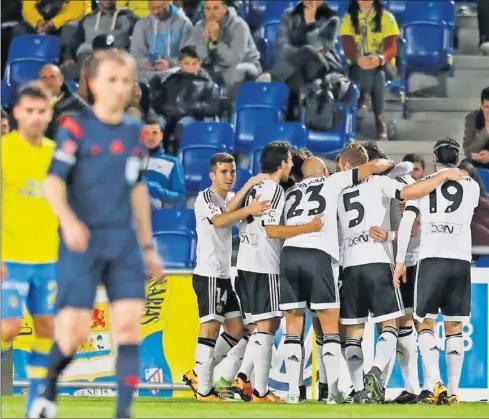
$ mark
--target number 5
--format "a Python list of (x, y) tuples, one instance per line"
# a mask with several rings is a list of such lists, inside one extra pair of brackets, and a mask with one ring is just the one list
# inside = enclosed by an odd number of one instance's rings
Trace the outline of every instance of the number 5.
[(358, 213), (357, 217), (353, 219), (349, 222), (349, 227), (351, 228), (356, 226), (362, 222), (364, 218), (365, 214), (365, 210), (362, 204), (358, 202), (352, 202), (352, 199), (359, 196), (359, 191), (357, 190), (352, 192), (344, 194), (343, 199), (345, 210), (347, 212), (351, 211), (356, 210)]

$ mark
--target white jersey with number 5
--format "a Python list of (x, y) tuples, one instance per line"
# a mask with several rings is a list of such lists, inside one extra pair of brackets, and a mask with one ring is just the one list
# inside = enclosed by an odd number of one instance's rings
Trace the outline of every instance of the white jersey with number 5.
[(327, 177), (307, 178), (291, 187), (287, 192), (284, 214), (285, 225), (291, 226), (309, 223), (316, 216), (321, 216), (323, 221), (323, 227), (321, 231), (297, 236), (285, 240), (284, 246), (319, 249), (331, 256), (334, 260), (339, 261), (339, 245), (337, 219), (337, 212), (338, 198), (342, 190), (358, 182), (358, 168), (348, 171), (335, 173)]
[(471, 224), (474, 211), (478, 205), (480, 196), (480, 187), (473, 179), (467, 177), (462, 180), (445, 182), (428, 195), (418, 200), (406, 202), (406, 211), (413, 211), (420, 216), (421, 226), (421, 235), (419, 259), (432, 258), (443, 258), (472, 261), (472, 245)]
[(279, 258), (280, 252), (282, 245), (282, 240), (268, 238), (266, 230), (266, 225), (279, 225), (281, 219), (284, 206), (284, 190), (280, 185), (271, 180), (264, 180), (253, 187), (249, 192), (245, 201), (245, 205), (249, 205), (253, 199), (259, 197), (259, 201), (270, 201), (271, 207), (263, 216), (250, 216), (241, 222), (239, 234), (240, 236), (240, 243), (237, 260), (237, 269), (254, 273), (275, 274), (279, 274), (280, 267)]
[(379, 226), (390, 232), (390, 205), (391, 199), (400, 199), (400, 192), (406, 185), (387, 176), (379, 176), (375, 175), (368, 178), (359, 184), (343, 191), (340, 196), (338, 206), (338, 217), (341, 228), (342, 244), (342, 267), (358, 266), (373, 263), (392, 263), (394, 259), (391, 242), (382, 243), (374, 241), (369, 235), (369, 229), (374, 226)]

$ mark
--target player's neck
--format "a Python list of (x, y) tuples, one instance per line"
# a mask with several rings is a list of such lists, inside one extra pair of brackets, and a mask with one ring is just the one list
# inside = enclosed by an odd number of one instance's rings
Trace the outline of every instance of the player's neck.
[(115, 110), (108, 108), (103, 105), (99, 103), (95, 103), (92, 107), (93, 112), (98, 119), (102, 122), (111, 125), (116, 125), (122, 122), (124, 114), (124, 110)]
[(228, 192), (226, 190), (219, 188), (213, 184), (212, 183), (211, 188), (215, 193), (217, 193), (221, 198), (225, 199), (227, 196)]
[(37, 147), (41, 146), (42, 140), (42, 136), (30, 136), (22, 130), (20, 128), (18, 129), (19, 137), (27, 142), (32, 146)]

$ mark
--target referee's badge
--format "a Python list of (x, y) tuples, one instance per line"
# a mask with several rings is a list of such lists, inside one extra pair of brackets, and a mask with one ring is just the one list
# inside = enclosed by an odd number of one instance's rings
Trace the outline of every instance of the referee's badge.
[(126, 160), (125, 174), (128, 184), (133, 185), (135, 184), (139, 176), (139, 173), (141, 169), (141, 160), (139, 157), (131, 156)]

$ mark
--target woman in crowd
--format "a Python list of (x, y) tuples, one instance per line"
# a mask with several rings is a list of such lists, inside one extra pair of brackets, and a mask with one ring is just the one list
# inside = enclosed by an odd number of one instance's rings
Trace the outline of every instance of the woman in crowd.
[(365, 108), (369, 96), (371, 100), (375, 118), (378, 140), (387, 140), (387, 131), (384, 113), (384, 89), (386, 80), (392, 79), (395, 73), (395, 60), (397, 52), (397, 41), (400, 31), (397, 23), (393, 15), (384, 9), (382, 0), (350, 0), (348, 10), (341, 24), (340, 33), (344, 53), (349, 62), (349, 77), (360, 86), (361, 92), (360, 106)]

